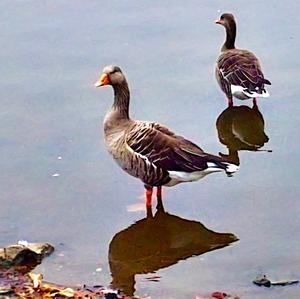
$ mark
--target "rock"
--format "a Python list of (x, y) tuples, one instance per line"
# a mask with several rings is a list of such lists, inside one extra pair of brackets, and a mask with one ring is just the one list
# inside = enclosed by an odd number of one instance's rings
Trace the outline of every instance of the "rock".
[(17, 270), (25, 273), (31, 271), (36, 265), (40, 264), (43, 258), (50, 255), (54, 251), (54, 247), (48, 243), (30, 243), (26, 241), (21, 241), (17, 244), (8, 246), (0, 249), (0, 268), (8, 269), (12, 267)]
[(269, 286), (271, 286), (271, 282), (264, 274), (261, 278), (260, 276), (258, 277), (254, 280), (253, 279), (253, 283), (259, 286), (271, 287)]

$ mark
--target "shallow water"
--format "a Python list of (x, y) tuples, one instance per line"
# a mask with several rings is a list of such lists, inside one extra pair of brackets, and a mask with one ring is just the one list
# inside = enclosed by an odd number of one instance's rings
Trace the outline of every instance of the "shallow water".
[[(120, 274), (109, 261), (116, 256), (125, 259), (118, 251), (132, 246), (126, 232), (120, 243), (113, 242), (128, 226), (134, 233), (143, 259), (150, 256), (149, 248), (163, 247), (162, 254), (178, 247), (177, 255), (166, 263), (147, 261), (144, 268), (135, 268), (134, 260), (126, 264), (131, 272), (127, 286), (132, 289), (135, 280), (136, 295), (148, 294), (153, 298), (191, 298), (218, 290), (239, 295), (243, 298), (296, 298), (299, 293), (299, 286), (264, 290), (251, 284), (256, 275), (266, 273), (275, 280), (283, 278), (299, 278), (300, 257), (299, 252), (299, 149), (298, 131), (300, 110), (298, 100), (299, 82), (298, 40), (300, 21), (298, 16), (299, 4), (294, 1), (269, 1), (265, 3), (253, 0), (246, 5), (239, 1), (208, 1), (204, 3), (197, 1), (164, 3), (149, 1), (90, 1), (86, 4), (81, 1), (51, 1), (1, 2), (1, 113), (0, 143), (1, 149), (1, 177), (0, 246), (22, 239), (30, 241), (49, 241), (57, 248), (56, 252), (35, 270), (43, 272), (46, 280), (62, 283), (109, 284), (112, 280), (117, 281)], [(131, 115), (139, 119), (159, 121), (198, 144), (207, 152), (228, 154), (227, 146), (237, 149), (226, 129), (218, 127), (223, 143), (219, 141), (216, 120), (226, 108), (226, 100), (214, 79), (213, 66), (224, 38), (224, 30), (212, 23), (222, 11), (235, 12), (238, 22), (237, 45), (253, 50), (261, 59), (266, 77), (273, 83), (269, 89), (271, 97), (257, 102), (261, 117), (250, 114), (251, 128), (241, 128), (243, 134), (252, 136), (254, 129), (261, 130), (262, 117), (265, 122), (264, 130), (269, 139), (262, 148), (273, 152), (239, 151), (240, 169), (231, 179), (221, 174), (213, 174), (196, 183), (184, 184), (165, 190), (164, 199), (167, 220), (144, 227), (145, 212), (141, 211), (143, 187), (139, 181), (123, 173), (113, 161), (104, 148), (102, 128), (102, 120), (112, 101), (112, 90), (108, 87), (97, 90), (92, 86), (106, 64), (118, 64), (127, 76), (131, 89)], [(211, 239), (216, 232), (231, 233), (240, 240), (229, 245), (230, 240), (220, 241), (219, 250)], [(236, 125), (243, 112), (228, 112), (225, 124), (235, 119)], [(161, 231), (161, 237), (168, 242), (157, 245), (157, 231)], [(185, 234), (180, 223), (187, 223), (191, 233)], [(236, 105), (246, 105), (252, 108), (252, 103), (236, 101)], [(149, 247), (142, 232), (149, 232)], [(189, 226), (191, 220), (197, 221)]]

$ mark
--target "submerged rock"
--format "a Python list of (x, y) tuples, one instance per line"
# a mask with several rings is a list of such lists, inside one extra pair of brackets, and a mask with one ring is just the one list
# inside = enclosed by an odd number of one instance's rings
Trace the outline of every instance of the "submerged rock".
[(298, 284), (299, 282), (299, 280), (288, 280), (276, 281), (272, 281), (265, 276), (267, 275), (265, 275), (257, 277), (254, 281), (253, 279), (253, 283), (259, 286), (269, 287), (274, 286), (285, 286), (289, 285)]

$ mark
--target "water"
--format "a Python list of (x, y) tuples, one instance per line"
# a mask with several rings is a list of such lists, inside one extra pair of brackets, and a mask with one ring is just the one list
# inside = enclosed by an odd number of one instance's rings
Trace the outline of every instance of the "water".
[[(210, 1), (203, 3), (197, 1), (164, 3), (149, 1), (90, 1), (86, 3), (79, 1), (31, 1), (21, 2), (1, 1), (1, 126), (0, 131), (1, 159), (1, 211), (0, 244), (5, 245), (23, 239), (30, 241), (48, 241), (56, 247), (56, 253), (35, 270), (44, 273), (45, 280), (63, 283), (107, 284), (119, 278), (111, 261), (113, 245), (121, 251), (121, 246), (114, 242), (129, 227), (133, 231), (138, 227), (136, 238), (147, 256), (156, 245), (154, 233), (148, 249), (143, 232), (157, 231), (157, 222), (143, 229), (145, 211), (136, 211), (142, 203), (143, 184), (119, 170), (103, 146), (102, 120), (112, 101), (112, 90), (108, 87), (97, 90), (92, 86), (106, 64), (118, 64), (127, 76), (131, 89), (131, 115), (139, 119), (154, 120), (164, 124), (198, 144), (208, 152), (228, 154), (227, 145), (219, 141), (216, 123), (218, 117), (226, 108), (226, 99), (214, 80), (213, 67), (224, 37), (224, 30), (212, 22), (224, 11), (234, 11), (238, 21), (237, 45), (253, 50), (260, 58), (267, 78), (272, 82), (270, 98), (259, 100), (258, 106), (265, 123), (264, 131), (269, 139), (262, 148), (273, 152), (239, 151), (240, 170), (232, 179), (220, 174), (213, 174), (197, 183), (184, 184), (165, 190), (164, 205), (171, 218), (180, 221), (161, 233), (163, 239), (175, 241), (177, 247), (188, 251), (174, 251), (178, 254), (166, 264), (148, 263), (146, 269), (130, 269), (135, 273), (157, 271), (153, 273), (136, 274), (127, 286), (135, 288), (138, 295), (149, 294), (153, 298), (191, 298), (218, 290), (239, 295), (243, 298), (296, 298), (299, 293), (299, 286), (271, 289), (258, 288), (250, 283), (257, 275), (266, 273), (274, 279), (299, 278), (299, 181), (299, 155), (300, 145), (298, 139), (299, 116), (298, 91), (299, 63), (298, 59), (299, 3), (289, 0), (282, 3), (275, 1), (263, 2), (254, 0), (246, 5), (241, 2)], [(217, 249), (206, 229), (211, 231), (213, 237), (217, 232), (234, 234), (240, 241), (222, 240), (222, 248)], [(181, 221), (192, 229), (189, 235), (179, 229)], [(195, 235), (204, 241), (195, 248), (190, 245)], [(246, 105), (252, 108), (252, 103), (236, 101), (236, 105)], [(132, 247), (125, 236), (124, 249)], [(187, 224), (193, 220), (195, 226)]]

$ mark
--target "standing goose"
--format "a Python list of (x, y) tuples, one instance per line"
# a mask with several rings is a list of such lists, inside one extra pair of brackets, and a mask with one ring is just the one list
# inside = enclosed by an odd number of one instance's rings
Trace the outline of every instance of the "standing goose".
[(224, 26), (226, 30), (226, 39), (221, 49), (221, 53), (218, 57), (215, 72), (216, 78), (220, 87), (227, 97), (229, 106), (233, 105), (233, 96), (241, 100), (253, 98), (255, 103), (256, 97), (269, 97), (269, 94), (264, 86), (266, 84), (271, 85), (270, 81), (264, 78), (258, 58), (251, 52), (247, 50), (237, 49), (235, 48), (236, 28), (236, 23), (233, 15), (229, 13), (224, 13), (215, 23)]
[(153, 186), (157, 187), (157, 197), (161, 197), (161, 186), (173, 186), (182, 182), (189, 182), (198, 180), (211, 172), (225, 171), (230, 177), (239, 167), (229, 163), (223, 158), (206, 153), (196, 145), (180, 136), (176, 135), (167, 128), (157, 123), (153, 122), (140, 121), (132, 120), (129, 116), (129, 109), (130, 93), (126, 79), (120, 68), (116, 66), (106, 66), (102, 74), (99, 79), (95, 84), (96, 87), (111, 85), (114, 91), (114, 102), (111, 108), (107, 113), (104, 120), (104, 132), (106, 145), (109, 152), (123, 170), (129, 174), (142, 180), (145, 186), (146, 192), (146, 208), (151, 207), (152, 195)]

